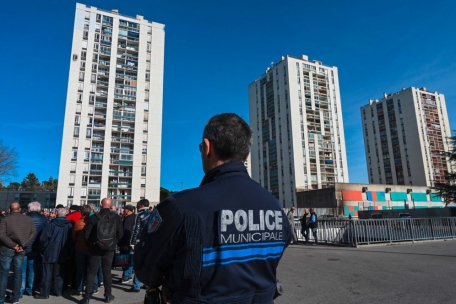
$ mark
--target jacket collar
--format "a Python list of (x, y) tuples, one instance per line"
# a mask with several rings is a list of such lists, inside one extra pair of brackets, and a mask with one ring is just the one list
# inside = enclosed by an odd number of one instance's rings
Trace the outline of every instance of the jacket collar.
[(245, 174), (247, 177), (248, 175), (247, 171), (243, 162), (235, 160), (233, 160), (216, 167), (206, 173), (200, 185), (201, 186), (202, 186), (211, 182), (226, 174), (233, 173), (238, 173)]

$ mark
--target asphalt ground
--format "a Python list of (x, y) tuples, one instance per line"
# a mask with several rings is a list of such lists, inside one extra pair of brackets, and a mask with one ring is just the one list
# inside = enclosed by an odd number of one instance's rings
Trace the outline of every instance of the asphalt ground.
[(405, 244), (361, 246), (357, 248), (299, 245), (290, 245), (285, 252), (278, 269), (278, 279), (283, 282), (285, 293), (274, 302), (277, 304), (300, 303), (407, 303), (415, 304), (424, 303), (456, 303), (455, 288), (456, 262), (456, 240), (442, 240)]
[[(127, 284), (121, 284), (119, 281), (123, 272), (118, 268), (112, 271), (113, 279), (112, 292), (116, 299), (110, 303), (115, 303), (136, 304), (143, 303), (144, 296), (146, 291), (143, 289), (138, 293), (132, 293), (125, 291), (131, 288), (132, 284), (131, 282)], [(77, 303), (83, 298), (79, 296), (74, 296), (70, 295), (75, 291), (73, 289), (64, 291), (61, 297), (57, 297), (50, 295), (49, 299), (43, 300), (39, 300), (35, 299), (31, 296), (24, 295), (22, 299), (19, 300), (19, 303), (22, 304), (32, 303), (37, 304), (41, 303), (44, 304), (55, 304), (66, 303), (68, 304)], [(98, 293), (92, 296), (90, 303), (104, 303), (104, 288), (99, 288)], [(9, 294), (11, 290), (7, 288), (7, 293)]]
[[(306, 303), (409, 303), (417, 304), (424, 303), (456, 303), (455, 291), (456, 257), (456, 241), (448, 240), (444, 241), (432, 241), (409, 244), (379, 245), (361, 246), (357, 248), (327, 246), (323, 245), (314, 246), (308, 245), (290, 245), (285, 252), (278, 269), (278, 278), (283, 284), (285, 293), (275, 301), (275, 304)], [(113, 293), (116, 298), (112, 303), (124, 303), (131, 304), (142, 303), (144, 295), (144, 289), (139, 293), (129, 293), (125, 291), (132, 286), (128, 284), (121, 284), (117, 282), (121, 274), (120, 270), (113, 270)], [(24, 296), (19, 303), (76, 303), (82, 298), (71, 296), (72, 290), (64, 292), (63, 297), (50, 296), (49, 300), (36, 300), (32, 297)], [(93, 298), (90, 303), (103, 303), (103, 288)]]

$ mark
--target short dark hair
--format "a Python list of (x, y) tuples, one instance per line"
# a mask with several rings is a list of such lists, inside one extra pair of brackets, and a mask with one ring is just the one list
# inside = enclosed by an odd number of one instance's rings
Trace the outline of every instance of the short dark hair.
[(204, 129), (203, 138), (207, 139), (214, 144), (214, 151), (221, 160), (236, 160), (245, 161), (248, 156), (252, 141), (252, 131), (249, 125), (239, 116), (233, 113), (224, 113), (212, 117), (207, 123)]
[(140, 207), (138, 206), (143, 205), (145, 207), (149, 207), (149, 201), (146, 199), (141, 199), (141, 200), (137, 202), (137, 207)]
[(83, 205), (81, 208), (81, 213), (83, 217), (89, 216), (92, 211), (92, 210), (91, 206), (87, 205)]

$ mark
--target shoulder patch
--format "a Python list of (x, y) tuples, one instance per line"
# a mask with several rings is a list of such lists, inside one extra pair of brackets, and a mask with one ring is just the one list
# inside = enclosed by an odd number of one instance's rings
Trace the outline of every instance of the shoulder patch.
[(147, 232), (148, 234), (156, 232), (163, 221), (156, 207), (154, 210), (150, 213), (147, 225)]

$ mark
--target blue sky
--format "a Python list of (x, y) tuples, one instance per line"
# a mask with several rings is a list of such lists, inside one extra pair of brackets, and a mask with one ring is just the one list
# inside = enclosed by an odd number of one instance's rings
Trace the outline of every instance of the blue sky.
[[(165, 188), (176, 190), (198, 186), (203, 176), (198, 148), (204, 123), (213, 115), (224, 112), (236, 112), (248, 121), (248, 85), (262, 74), (271, 62), (278, 62), (283, 55), (299, 56), (305, 54), (311, 59), (338, 67), (341, 91), (350, 182), (367, 182), (367, 177), (359, 109), (370, 98), (381, 98), (384, 92), (393, 93), (404, 87), (423, 87), (445, 94), (452, 129), (456, 129), (456, 58), (456, 1), (252, 1), (247, 0), (189, 1), (103, 1), (93, 0), (85, 4), (108, 10), (118, 9), (120, 13), (133, 16), (139, 14), (150, 20), (165, 24), (165, 60), (161, 184)], [(3, 2), (0, 16), (5, 26), (2, 37), (0, 80), (5, 86), (1, 99), (0, 137), (5, 145), (16, 148), (19, 153), (18, 176), (15, 180), (20, 181), (30, 172), (34, 172), (40, 180), (58, 176), (75, 7), (75, 2), (66, 0), (50, 0), (42, 1), (18, 0)]]

